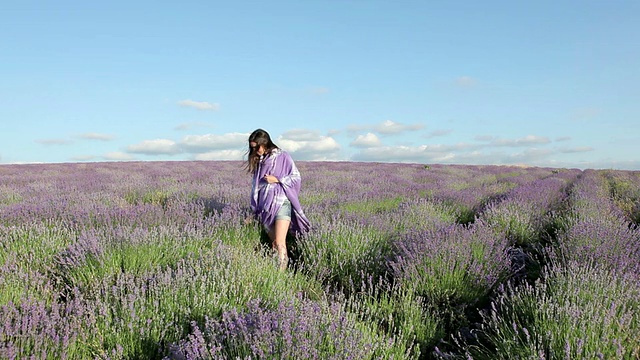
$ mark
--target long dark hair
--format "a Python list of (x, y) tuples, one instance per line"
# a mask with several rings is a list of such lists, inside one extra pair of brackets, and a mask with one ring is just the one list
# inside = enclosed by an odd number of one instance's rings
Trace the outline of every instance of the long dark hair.
[[(264, 146), (265, 150), (264, 156), (268, 156), (273, 150), (279, 147), (272, 141), (270, 136), (265, 130), (261, 129), (257, 129), (251, 133), (248, 140), (249, 144), (249, 148), (247, 154), (247, 161), (245, 167), (248, 172), (254, 174), (257, 170), (260, 159), (260, 155), (257, 154), (257, 150), (261, 145)], [(256, 144), (255, 148), (250, 146), (252, 142)]]

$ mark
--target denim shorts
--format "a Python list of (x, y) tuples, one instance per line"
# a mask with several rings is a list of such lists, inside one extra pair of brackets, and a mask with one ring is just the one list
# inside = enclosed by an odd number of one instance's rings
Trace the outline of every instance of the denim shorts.
[(284, 202), (276, 215), (276, 220), (291, 220), (291, 204), (290, 202), (287, 198)]

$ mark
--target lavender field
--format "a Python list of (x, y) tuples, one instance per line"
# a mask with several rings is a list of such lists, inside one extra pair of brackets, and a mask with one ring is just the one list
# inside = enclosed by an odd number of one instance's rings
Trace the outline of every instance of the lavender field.
[(289, 241), (292, 262), (286, 272), (279, 271), (257, 224), (245, 224), (251, 183), (240, 162), (131, 162), (18, 165), (0, 165), (0, 359), (589, 359), (640, 359), (640, 172), (516, 167), (330, 162), (298, 162), (303, 181), (300, 201), (313, 226), (309, 235)]

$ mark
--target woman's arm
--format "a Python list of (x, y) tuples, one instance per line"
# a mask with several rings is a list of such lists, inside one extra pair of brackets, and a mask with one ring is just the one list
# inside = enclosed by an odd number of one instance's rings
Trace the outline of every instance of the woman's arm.
[(269, 184), (278, 183), (285, 188), (299, 186), (301, 181), (301, 176), (290, 155), (283, 151), (277, 158), (271, 173), (264, 176), (263, 179), (269, 183)]
[(278, 178), (276, 176), (272, 175), (265, 175), (264, 178), (269, 184), (278, 183), (280, 182)]

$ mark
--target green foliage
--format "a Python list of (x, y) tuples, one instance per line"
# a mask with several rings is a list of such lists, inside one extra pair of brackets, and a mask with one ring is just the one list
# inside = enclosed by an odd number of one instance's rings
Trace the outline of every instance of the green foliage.
[(0, 244), (0, 265), (4, 265), (9, 258), (19, 260), (20, 263), (28, 264), (31, 269), (37, 269), (42, 270), (46, 269), (55, 254), (70, 243), (75, 235), (72, 231), (64, 227), (60, 227), (50, 224), (37, 222), (30, 224), (23, 224), (20, 226), (4, 227), (0, 228), (0, 235), (3, 241)]
[(26, 288), (24, 279), (22, 279), (18, 276), (9, 273), (3, 272), (0, 278), (0, 306), (10, 303), (18, 303), (27, 297), (33, 297), (42, 299), (45, 297), (32, 288)]
[(332, 191), (327, 191), (325, 192), (315, 192), (311, 193), (307, 192), (304, 197), (300, 199), (300, 202), (303, 207), (306, 207), (313, 204), (321, 203), (328, 200), (334, 199), (339, 195)]
[(476, 359), (553, 358), (589, 359), (594, 358), (619, 359), (640, 357), (640, 340), (635, 335), (640, 329), (640, 288), (637, 284), (615, 274), (601, 269), (596, 265), (572, 264), (547, 267), (544, 279), (532, 286), (527, 285), (511, 290), (498, 300), (498, 304), (485, 319), (482, 344), (468, 346), (466, 351)]
[(65, 268), (59, 275), (65, 280), (70, 287), (76, 286), (83, 287), (123, 273), (127, 273), (137, 276), (174, 264), (183, 259), (215, 246), (217, 243), (208, 238), (198, 239), (182, 239), (185, 241), (178, 241), (172, 238), (150, 236), (147, 242), (135, 243), (121, 241), (110, 244), (101, 255), (88, 254), (83, 263), (78, 266)]
[(156, 189), (147, 189), (143, 190), (132, 190), (128, 192), (124, 196), (125, 201), (131, 205), (146, 204), (158, 205), (162, 207), (165, 207), (171, 195), (171, 193), (166, 190)]
[(632, 221), (637, 224), (640, 224), (640, 175), (632, 176), (633, 173), (617, 171), (605, 171), (603, 174), (608, 180), (611, 197), (618, 208)]
[(406, 230), (418, 228), (421, 229), (435, 229), (446, 224), (453, 224), (459, 221), (460, 217), (459, 209), (444, 202), (429, 201), (422, 199), (405, 203), (400, 211), (401, 217), (389, 217), (395, 220), (393, 223), (396, 232), (401, 232)]
[(476, 218), (476, 210), (464, 204), (459, 203), (452, 201), (444, 201), (444, 206), (449, 209), (449, 213), (453, 214), (455, 217), (455, 222), (459, 224), (467, 225), (473, 223)]
[(340, 207), (343, 210), (350, 213), (365, 214), (377, 214), (392, 211), (398, 208), (399, 204), (403, 202), (404, 198), (398, 196), (393, 198), (379, 199), (369, 199), (361, 201), (342, 204)]
[(41, 223), (34, 223), (7, 228), (0, 228), (0, 275), (0, 306), (10, 302), (17, 303), (29, 298), (50, 302), (54, 300), (52, 285), (47, 277), (54, 257), (60, 251), (70, 242), (73, 235), (69, 230)]
[(531, 245), (539, 241), (539, 230), (538, 224), (539, 222), (536, 217), (536, 213), (531, 204), (527, 203), (511, 203), (500, 208), (492, 208), (487, 211), (484, 218), (487, 222), (495, 228), (498, 234), (505, 234), (512, 244), (520, 246)]
[[(112, 349), (121, 348), (123, 358), (146, 358), (155, 353), (158, 357), (162, 349), (158, 345), (166, 342), (177, 342), (189, 330), (187, 326), (192, 319), (202, 323), (206, 317), (217, 317), (225, 310), (244, 307), (249, 300), (259, 297), (272, 306), (283, 300), (294, 298), (300, 293), (314, 295), (321, 292), (321, 288), (308, 278), (291, 273), (281, 272), (271, 258), (265, 257), (260, 253), (249, 255), (243, 250), (231, 247), (219, 246), (214, 248), (204, 249), (198, 256), (194, 255), (175, 262), (172, 266), (155, 271), (153, 276), (143, 275), (134, 275), (130, 272), (122, 272), (94, 280), (82, 295), (95, 305), (96, 315), (95, 343), (104, 343), (103, 348)], [(146, 338), (140, 337), (140, 333), (146, 334)], [(172, 281), (162, 281), (170, 277)]]
[(426, 355), (445, 335), (441, 317), (420, 297), (411, 292), (390, 285), (383, 281), (373, 284), (369, 283), (367, 288), (345, 301), (345, 305), (350, 312), (356, 314), (361, 321), (377, 328), (376, 330), (395, 338), (410, 347), (414, 344), (419, 345), (414, 350), (413, 358), (420, 358), (421, 354)]
[[(368, 340), (401, 344), (379, 350), (373, 358), (432, 358), (436, 347), (449, 347), (450, 355), (478, 359), (545, 358), (639, 358), (640, 290), (631, 278), (593, 264), (554, 263), (538, 269), (535, 275), (499, 294), (495, 292), (510, 276), (509, 261), (499, 263), (506, 268), (486, 270), (492, 258), (507, 254), (505, 247), (551, 251), (560, 244), (554, 241), (542, 242), (542, 237), (566, 232), (585, 216), (575, 208), (593, 209), (591, 198), (576, 197), (556, 209), (528, 209), (525, 204), (493, 212), (487, 205), (502, 199), (509, 190), (527, 182), (528, 169), (491, 172), (463, 167), (417, 166), (402, 168), (387, 182), (381, 180), (378, 197), (367, 184), (354, 193), (352, 170), (331, 170), (305, 178), (305, 194), (300, 198), (315, 227), (308, 235), (287, 241), (295, 262), (285, 273), (279, 270), (259, 225), (242, 223), (246, 190), (231, 181), (238, 174), (210, 169), (210, 163), (196, 171), (170, 171), (158, 164), (151, 174), (110, 169), (106, 164), (96, 171), (107, 180), (58, 181), (64, 171), (44, 173), (22, 190), (0, 184), (0, 307), (6, 316), (47, 314), (62, 306), (58, 318), (60, 326), (77, 326), (65, 350), (67, 358), (164, 358), (170, 345), (189, 337), (192, 322), (201, 325), (229, 310), (242, 311), (250, 301), (259, 298), (268, 309), (284, 301), (312, 301), (324, 307), (339, 304), (341, 313)], [(391, 242), (405, 233), (438, 230), (455, 226), (465, 229), (487, 222), (496, 235), (455, 247), (459, 233), (444, 240), (437, 237), (428, 253), (412, 275), (393, 277), (390, 261), (395, 254)], [(610, 171), (597, 175), (607, 179), (595, 189), (635, 222), (640, 216), (638, 175)], [(9, 343), (18, 345), (17, 357), (30, 357), (39, 344), (52, 343), (38, 348), (44, 358), (62, 358), (58, 342), (25, 326), (26, 332), (0, 339), (0, 351)], [(483, 323), (473, 331), (478, 338), (450, 337), (463, 326), (476, 327), (475, 321)], [(87, 234), (95, 234), (95, 242), (78, 247)], [(328, 339), (324, 355), (338, 356)], [(322, 318), (319, 327), (333, 325), (332, 318)], [(83, 186), (88, 186), (82, 196), (70, 196)], [(614, 218), (619, 212), (592, 212)], [(530, 177), (548, 176), (549, 171), (539, 171)], [(495, 239), (504, 240), (504, 233), (511, 240), (489, 245)], [(399, 183), (408, 191), (396, 191)]]
[(8, 205), (20, 203), (23, 199), (23, 197), (17, 192), (5, 186), (0, 186), (0, 205)]
[(348, 292), (357, 291), (362, 281), (370, 276), (378, 277), (384, 270), (380, 265), (392, 249), (386, 233), (369, 226), (356, 226), (347, 222), (335, 222), (330, 232), (316, 234), (300, 239), (299, 243), (300, 251), (303, 257), (303, 271), (313, 278), (317, 279), (330, 287)]

